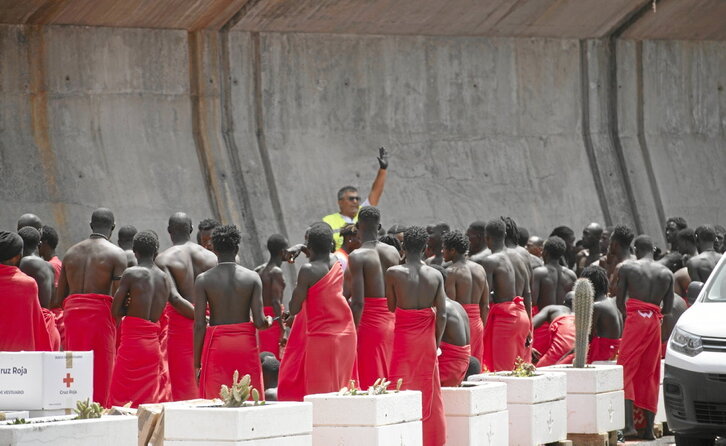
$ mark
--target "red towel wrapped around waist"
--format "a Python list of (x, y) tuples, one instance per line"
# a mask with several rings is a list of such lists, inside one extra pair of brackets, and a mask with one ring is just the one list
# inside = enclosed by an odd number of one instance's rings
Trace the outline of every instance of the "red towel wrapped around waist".
[(437, 357), (437, 352), (435, 335), (436, 315), (435, 309), (429, 308), (415, 310), (396, 308), (396, 320), (394, 334), (394, 341), (390, 382), (395, 383), (402, 378), (402, 390), (418, 390), (422, 392), (423, 445), (428, 446), (439, 446), (444, 444), (446, 436), (446, 427)]
[(305, 362), (307, 339), (307, 321), (305, 304), (300, 311), (295, 317), (289, 336), (284, 355), (281, 361), (278, 377), (278, 400), (283, 401), (303, 401), (305, 394), (305, 370), (304, 366)]
[[(533, 339), (532, 348), (543, 354), (549, 349), (551, 341), (551, 332), (549, 328), (551, 323), (545, 322), (539, 327), (533, 330)], [(532, 305), (532, 317), (539, 313), (539, 309), (537, 305)]]
[(614, 339), (599, 337), (593, 337), (590, 343), (587, 362), (590, 363), (597, 361), (609, 361), (617, 359), (621, 339)]
[[(259, 352), (268, 352), (273, 353), (278, 360), (280, 359), (280, 347), (279, 343), (282, 331), (279, 324), (276, 320), (271, 327), (267, 329), (257, 331), (257, 336), (259, 343)], [(263, 309), (265, 316), (270, 316), (274, 319), (276, 316), (273, 307), (269, 306), (265, 306)]]
[(56, 324), (55, 316), (51, 310), (45, 308), (41, 308), (44, 318), (45, 325), (49, 336), (50, 346), (52, 351), (59, 351), (61, 347), (61, 339), (59, 331)]
[(470, 356), (473, 356), (470, 345), (462, 346), (458, 346), (443, 342), (440, 343), (441, 354), (438, 358), (439, 372), (441, 384), (442, 387), (456, 387), (460, 385), (464, 378), (469, 365)]
[(544, 351), (536, 367), (543, 367), (567, 362), (567, 360), (562, 360), (571, 352), (574, 347), (575, 339), (575, 316), (572, 314), (559, 316), (550, 323), (551, 341), (550, 346), (545, 353)]
[(469, 318), (470, 332), (470, 340), (471, 356), (476, 357), (482, 364), (484, 353), (484, 325), (481, 316), (481, 310), (479, 304), (465, 304), (463, 306), (466, 311)]
[(223, 384), (230, 386), (233, 380), (234, 371), (238, 371), (240, 377), (249, 374), (251, 379), (251, 385), (259, 391), (260, 398), (264, 400), (264, 393), (261, 364), (257, 345), (256, 330), (252, 322), (211, 326), (207, 327), (202, 355), (202, 367), (199, 385), (202, 398), (219, 398), (220, 388)]
[(494, 303), (490, 306), (490, 310), (485, 328), (484, 340), (484, 364), (489, 371), (511, 371), (518, 356), (525, 361), (529, 362), (531, 358), (531, 352), (525, 344), (530, 327), (530, 322), (521, 297), (516, 297), (511, 302)]
[(127, 316), (122, 319), (119, 332), (121, 340), (117, 353), (109, 394), (109, 405), (121, 406), (132, 401), (131, 407), (137, 408), (139, 404), (151, 404), (160, 402), (160, 376), (159, 372), (162, 356), (160, 345), (160, 337), (161, 327), (159, 322), (155, 322), (135, 317)]
[(161, 356), (159, 375), (159, 402), (170, 402), (173, 398), (169, 373), (168, 360), (168, 315), (165, 311), (159, 319), (160, 329), (159, 338), (160, 344)]
[(70, 351), (94, 351), (94, 401), (98, 402), (103, 405), (107, 404), (110, 383), (115, 357), (116, 325), (111, 313), (112, 297), (107, 294), (72, 294), (65, 298), (63, 304), (66, 338), (66, 349)]
[(379, 378), (388, 378), (393, 346), (393, 334), (395, 322), (395, 315), (388, 310), (386, 297), (376, 298), (365, 298), (363, 310), (358, 328), (357, 347), (357, 365), (360, 384), (360, 388), (367, 389)]
[(194, 320), (185, 317), (178, 312), (168, 303), (164, 311), (168, 318), (167, 349), (168, 366), (172, 392), (172, 399), (176, 401), (187, 400), (199, 398), (199, 390), (196, 381), (193, 359), (193, 328)]
[(662, 316), (659, 306), (630, 298), (626, 302), (626, 319), (617, 363), (623, 366), (623, 372), (625, 399), (634, 401), (635, 405), (651, 412), (657, 412), (658, 395), (660, 382), (661, 352), (661, 344), (660, 333)]
[(23, 273), (15, 266), (0, 265), (0, 304), (2, 309), (0, 313), (0, 351), (51, 351), (50, 341), (43, 314), (38, 298), (37, 284), (35, 280)]

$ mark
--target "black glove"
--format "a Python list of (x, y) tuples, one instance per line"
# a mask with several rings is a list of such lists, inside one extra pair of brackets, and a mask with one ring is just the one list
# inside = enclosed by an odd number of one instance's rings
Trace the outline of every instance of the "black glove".
[(388, 155), (384, 147), (380, 147), (379, 150), (379, 155), (377, 158), (379, 165), (380, 169), (387, 169), (388, 165)]

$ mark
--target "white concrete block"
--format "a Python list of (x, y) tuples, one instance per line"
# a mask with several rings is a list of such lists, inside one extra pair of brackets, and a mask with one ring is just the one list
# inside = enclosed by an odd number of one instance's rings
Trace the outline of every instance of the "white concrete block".
[(346, 396), (340, 396), (336, 393), (309, 395), (305, 396), (304, 401), (313, 404), (313, 425), (318, 426), (380, 426), (418, 420), (422, 419), (422, 396), (420, 391), (400, 391), (402, 392), (371, 396), (366, 395)]
[(624, 390), (595, 394), (567, 394), (567, 428), (569, 433), (593, 434), (604, 433), (624, 428)]
[(36, 423), (44, 418), (34, 419), (34, 423), (19, 425), (0, 425), (0, 444), (16, 446), (36, 446), (42, 444), (57, 446), (129, 446), (137, 443), (137, 421), (135, 416), (106, 416), (99, 419), (57, 421), (45, 423)]
[(565, 440), (567, 436), (567, 408), (565, 399), (535, 404), (508, 404), (509, 418), (509, 446), (534, 446), (547, 443)]
[(410, 422), (373, 427), (367, 426), (315, 426), (313, 430), (313, 445), (320, 446), (421, 446), (423, 442), (422, 421), (412, 421)]
[(484, 414), (472, 417), (450, 416), (446, 416), (447, 430), (446, 446), (500, 446), (509, 444), (509, 419), (507, 410)]
[(174, 440), (236, 441), (310, 434), (312, 430), (312, 407), (311, 403), (293, 402), (269, 402), (262, 406), (237, 408), (215, 407), (196, 407), (168, 406), (164, 408), (164, 440)]
[(662, 383), (659, 387), (659, 396), (657, 410), (654, 420), (656, 424), (657, 423), (667, 422), (664, 400), (663, 387)]
[(164, 446), (313, 446), (312, 435), (308, 434), (302, 435), (262, 439), (234, 441), (219, 441), (197, 440), (164, 440)]
[(507, 404), (507, 388), (505, 383), (489, 382), (463, 382), (461, 387), (442, 387), (442, 393), (446, 416), (456, 416), (467, 417), (506, 410)]
[(30, 418), (29, 412), (27, 411), (0, 411), (0, 418), (4, 419), (5, 420), (13, 420), (21, 418), (26, 418), (24, 419)]
[(566, 394), (566, 374), (561, 372), (540, 372), (539, 369), (535, 376), (526, 378), (510, 376), (508, 372), (503, 373), (474, 375), (469, 377), (469, 381), (503, 382), (507, 384), (507, 400), (509, 404), (532, 404), (563, 399)]
[(623, 389), (623, 375), (622, 366), (614, 365), (591, 365), (585, 368), (575, 368), (570, 365), (556, 365), (537, 369), (540, 371), (551, 371), (562, 372), (567, 375), (567, 394), (595, 394), (615, 391)]

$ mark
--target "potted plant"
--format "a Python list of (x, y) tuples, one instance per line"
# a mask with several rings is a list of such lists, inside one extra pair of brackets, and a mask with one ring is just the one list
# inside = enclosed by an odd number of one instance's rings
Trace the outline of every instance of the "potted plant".
[(389, 382), (382, 378), (376, 381), (368, 390), (360, 390), (354, 381), (336, 393), (309, 395), (305, 396), (304, 400), (313, 404), (313, 443), (317, 445), (359, 446), (374, 446), (393, 445), (420, 446), (422, 442), (422, 397), (420, 391), (399, 391), (403, 380), (399, 380), (395, 391), (388, 391)]
[(77, 402), (76, 415), (66, 415), (55, 417), (43, 417), (30, 419), (20, 418), (10, 421), (0, 421), (0, 444), (15, 446), (49, 444), (56, 446), (89, 446), (102, 444), (106, 446), (124, 446), (136, 443), (137, 439), (137, 422), (136, 417), (127, 415), (111, 415), (98, 404), (87, 401)]
[(624, 428), (624, 399), (622, 366), (614, 365), (586, 365), (592, 321), (593, 303), (593, 289), (589, 279), (578, 279), (574, 287), (575, 291), (573, 302), (576, 329), (575, 354), (573, 365), (556, 365), (540, 369), (567, 373), (567, 401), (568, 413), (567, 426), (569, 434), (603, 434)]
[(442, 387), (442, 393), (444, 404), (447, 427), (447, 444), (465, 446), (471, 445), (492, 446), (509, 444), (507, 400), (507, 385), (499, 382), (473, 382), (465, 381), (458, 387)]

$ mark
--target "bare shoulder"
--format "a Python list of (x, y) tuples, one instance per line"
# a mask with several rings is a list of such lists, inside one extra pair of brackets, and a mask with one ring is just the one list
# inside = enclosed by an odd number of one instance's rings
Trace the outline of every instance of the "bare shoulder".
[(376, 244), (376, 249), (380, 252), (386, 255), (399, 257), (399, 253), (397, 249), (394, 247), (390, 245), (385, 243), (380, 242)]
[(387, 269), (385, 273), (386, 276), (394, 277), (407, 273), (407, 268), (403, 265), (394, 265)]
[(133, 267), (126, 268), (122, 274), (122, 278), (140, 279), (149, 276), (150, 270), (146, 268), (138, 266), (131, 266)]
[(564, 273), (567, 277), (573, 281), (577, 280), (577, 276), (574, 271), (573, 272), (570, 268), (564, 267), (562, 269)]
[(466, 264), (472, 272), (472, 273), (481, 275), (481, 274), (485, 275), (486, 273), (485, 268), (484, 270), (483, 266), (476, 262), (469, 260), (467, 260)]
[(546, 277), (548, 274), (548, 267), (545, 265), (537, 267), (533, 269), (533, 277), (538, 278)]

